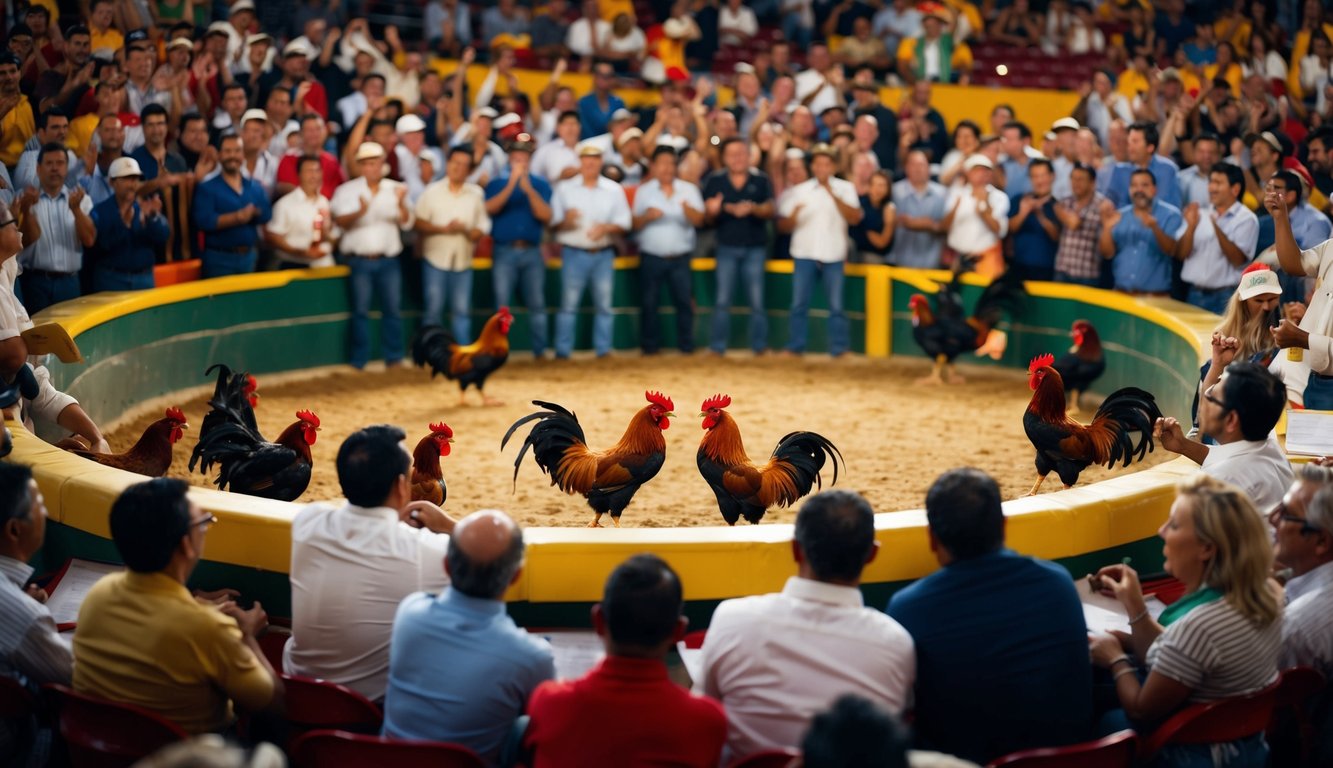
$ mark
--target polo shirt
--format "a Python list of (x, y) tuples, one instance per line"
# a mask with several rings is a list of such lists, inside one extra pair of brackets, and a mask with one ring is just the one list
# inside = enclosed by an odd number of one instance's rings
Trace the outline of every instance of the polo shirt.
[(334, 216), (342, 216), (359, 210), (363, 199), (370, 201), (365, 214), (343, 230), (339, 248), (342, 253), (359, 256), (398, 256), (402, 250), (402, 229), (411, 227), (413, 223), (411, 219), (406, 223), (401, 222), (397, 190), (404, 185), (389, 178), (382, 178), (373, 197), (365, 177), (358, 177), (341, 185), (330, 201), (331, 211)]
[(29, 138), (34, 135), (36, 129), (33, 108), (26, 95), (19, 94), (17, 104), (0, 119), (0, 163), (12, 167), (17, 163)]
[(73, 688), (79, 693), (140, 706), (172, 721), (191, 733), (218, 732), (234, 722), (233, 701), (245, 709), (257, 710), (269, 705), (274, 693), (274, 679), (248, 647), (235, 620), (214, 607), (198, 603), (184, 585), (163, 573), (126, 572), (105, 576), (90, 589), (80, 609), (73, 646), (75, 662)]
[(634, 216), (642, 216), (650, 209), (654, 208), (662, 212), (662, 216), (643, 226), (636, 234), (641, 253), (663, 256), (675, 256), (691, 254), (695, 248), (696, 232), (694, 225), (686, 218), (684, 207), (688, 206), (697, 211), (703, 211), (704, 205), (698, 186), (678, 178), (672, 182), (671, 196), (667, 195), (657, 179), (653, 179), (640, 186), (636, 192), (633, 210)]
[[(540, 243), (545, 227), (533, 215), (528, 195), (517, 185), (503, 208), (491, 221), (496, 245), (502, 245), (522, 241), (532, 244)], [(550, 183), (543, 177), (530, 173), (529, 180), (535, 191), (549, 206), (553, 193)], [(497, 196), (509, 183), (509, 173), (489, 181), (485, 188), (485, 196), (488, 200)]]
[[(895, 233), (891, 253), (891, 262), (898, 266), (933, 269), (939, 267), (944, 238), (933, 232), (914, 230), (899, 226)], [(928, 181), (924, 188), (919, 190), (906, 178), (893, 184), (892, 195), (898, 216), (925, 217), (937, 222), (943, 218), (947, 211), (945, 204), (948, 193), (944, 186), (934, 181)]]
[[(1036, 209), (1027, 216), (1019, 227), (1011, 232), (1013, 244), (1013, 261), (1027, 266), (1049, 268), (1053, 266), (1060, 239), (1052, 239), (1039, 222)], [(1053, 196), (1040, 206), (1040, 213), (1060, 228), (1059, 219), (1055, 216), (1056, 200)], [(1025, 193), (1010, 194), (1010, 216), (1016, 215)]]
[[(532, 768), (561, 768), (565, 766), (655, 765), (716, 767), (727, 733), (727, 717), (720, 702), (693, 694), (671, 681), (662, 660), (607, 656), (580, 680), (543, 682), (534, 692), (528, 706), (529, 724), (524, 736), (524, 749), (533, 753)], [(605, 728), (606, 716), (614, 717), (615, 728)]]
[(628, 233), (632, 228), (632, 215), (623, 189), (616, 183), (602, 176), (597, 177), (593, 186), (586, 185), (581, 174), (556, 184), (552, 201), (552, 226), (559, 226), (564, 221), (569, 210), (579, 210), (578, 226), (574, 229), (556, 232), (555, 239), (563, 245), (588, 250), (598, 250), (611, 247), (613, 243), (612, 237), (608, 236), (593, 240), (587, 236), (587, 230), (597, 223), (616, 225)]
[(580, 98), (577, 103), (577, 110), (581, 119), (582, 132), (581, 137), (585, 139), (606, 132), (608, 128), (610, 117), (615, 111), (626, 106), (624, 100), (614, 93), (608, 93), (606, 97), (607, 101), (604, 107), (595, 92), (591, 92)]
[(131, 224), (127, 226), (122, 217), (117, 199), (113, 196), (94, 207), (90, 215), (97, 227), (97, 241), (88, 253), (90, 266), (103, 267), (126, 272), (143, 272), (152, 269), (156, 261), (155, 246), (165, 245), (170, 236), (170, 230), (166, 218), (161, 213), (145, 219), (141, 212), (139, 203), (134, 201)]
[[(74, 214), (69, 207), (70, 191), (63, 185), (55, 198), (40, 190), (37, 200), (29, 211), (29, 215), (35, 216), (42, 236), (20, 252), (18, 259), (24, 270), (39, 270), (62, 273), (72, 273), (80, 270), (83, 263), (83, 246), (77, 234)], [(79, 206), (84, 214), (89, 214), (93, 208), (93, 201), (88, 195), (84, 195)]]
[[(1145, 292), (1163, 292), (1171, 290), (1173, 255), (1162, 252), (1151, 230), (1134, 215), (1132, 204), (1119, 208), (1120, 220), (1112, 230), (1112, 238), (1117, 250), (1112, 262), (1115, 288), (1126, 291)], [(1182, 219), (1179, 209), (1154, 199), (1152, 213), (1160, 229), (1167, 233), (1175, 233), (1181, 227)]]
[(1209, 452), (1201, 466), (1201, 470), (1210, 476), (1237, 486), (1247, 494), (1261, 513), (1266, 513), (1281, 501), (1286, 491), (1295, 479), (1289, 459), (1271, 434), (1266, 440), (1241, 441), (1209, 447)]
[[(1186, 257), (1180, 274), (1184, 282), (1202, 289), (1214, 289), (1233, 288), (1238, 285), (1244, 265), (1235, 267), (1226, 258), (1218, 241), (1211, 215), (1214, 209), (1201, 207), (1198, 224), (1194, 233), (1192, 250)], [(1244, 253), (1248, 261), (1253, 259), (1258, 238), (1258, 221), (1256, 216), (1238, 200), (1218, 216), (1217, 224), (1230, 241)], [(1183, 221), (1174, 236), (1178, 239), (1185, 233), (1187, 226)]]
[(716, 238), (719, 245), (735, 247), (760, 247), (766, 245), (768, 240), (768, 222), (756, 216), (738, 218), (725, 210), (726, 205), (747, 201), (760, 205), (773, 199), (772, 185), (767, 175), (751, 168), (742, 186), (738, 188), (731, 183), (729, 170), (722, 169), (713, 173), (705, 180), (702, 192), (703, 199), (708, 200), (720, 195), (724, 208), (716, 217)]
[(916, 747), (946, 752), (982, 764), (1000, 755), (1026, 748), (1070, 744), (1089, 738), (1092, 718), (1092, 674), (1083, 609), (1069, 573), (1055, 564), (1004, 551), (954, 562), (894, 594), (886, 611), (912, 634), (917, 651), (915, 717)]
[(530, 163), (530, 172), (548, 180), (553, 186), (569, 179), (562, 179), (561, 174), (568, 168), (579, 169), (580, 161), (575, 149), (568, 146), (556, 136), (548, 142), (540, 145), (533, 153)]
[(1299, 665), (1312, 666), (1321, 671), (1327, 679), (1333, 672), (1333, 562), (1327, 562), (1302, 575), (1294, 577), (1287, 582), (1285, 592), (1287, 602), (1282, 621), (1283, 645), (1279, 668), (1285, 669)]
[[(258, 225), (267, 223), (271, 218), (272, 210), (268, 195), (258, 181), (242, 176), (240, 192), (229, 185), (222, 175), (217, 175), (199, 184), (196, 189), (192, 206), (192, 219), (195, 227), (203, 231), (205, 250), (212, 249), (228, 250), (246, 247), (254, 248), (259, 242)], [(249, 223), (219, 229), (218, 222), (222, 215), (238, 211), (251, 204), (257, 207), (258, 213)]]
[(272, 217), (266, 226), (267, 231), (282, 238), (290, 247), (307, 250), (314, 240), (314, 223), (317, 217), (322, 217), (322, 239), (325, 255), (312, 261), (291, 259), (284, 251), (275, 249), (275, 255), (285, 262), (306, 267), (326, 267), (335, 265), (330, 243), (337, 237), (338, 230), (330, 210), (330, 201), (319, 193), (312, 199), (299, 187), (274, 202)]
[(33, 567), (12, 558), (0, 556), (0, 675), (35, 685), (50, 683), (69, 684), (72, 672), (72, 654), (68, 641), (60, 635), (48, 607), (25, 593), (23, 588), (33, 573)]
[[(492, 223), (485, 209), (484, 192), (476, 184), (464, 182), (458, 191), (453, 191), (450, 180), (444, 179), (426, 187), (416, 205), (415, 215), (418, 220), (442, 226), (457, 220), (470, 229), (479, 229), (484, 234), (491, 233)], [(464, 233), (424, 235), (422, 239), (424, 257), (431, 266), (444, 271), (461, 271), (470, 269), (475, 245)]]
[[(1147, 168), (1153, 174), (1158, 192), (1158, 199), (1173, 206), (1181, 207), (1181, 190), (1178, 178), (1178, 168), (1174, 162), (1155, 153), (1150, 160)], [(1118, 162), (1113, 168), (1104, 189), (1098, 188), (1118, 207), (1129, 204), (1129, 187), (1132, 174), (1139, 167), (1130, 162)]]
[(799, 204), (801, 209), (791, 236), (790, 252), (793, 258), (808, 259), (825, 263), (837, 263), (845, 260), (849, 242), (848, 223), (839, 211), (833, 199), (833, 194), (846, 205), (859, 208), (860, 200), (853, 183), (832, 176), (829, 180), (829, 190), (824, 189), (814, 177), (791, 187), (780, 202), (779, 215), (789, 217)]

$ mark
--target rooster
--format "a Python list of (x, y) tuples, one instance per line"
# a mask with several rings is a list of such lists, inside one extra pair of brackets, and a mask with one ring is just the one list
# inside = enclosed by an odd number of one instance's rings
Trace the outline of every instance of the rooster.
[(257, 389), (259, 384), (254, 377), (244, 372), (233, 373), (227, 365), (215, 364), (206, 370), (206, 376), (217, 370), (218, 375), (214, 393), (210, 401), (210, 410), (205, 416), (200, 427), (199, 438), (200, 442), (206, 441), (219, 424), (228, 423), (240, 424), (258, 433), (253, 409), (258, 403)]
[(545, 409), (519, 419), (511, 426), (502, 439), (502, 451), (517, 428), (529, 422), (537, 421), (526, 438), (515, 462), (515, 484), (524, 454), (531, 448), (537, 464), (564, 493), (584, 495), (596, 515), (589, 528), (602, 527), (600, 521), (604, 514), (610, 514), (613, 523), (617, 528), (622, 513), (640, 487), (656, 475), (664, 463), (666, 443), (662, 432), (669, 427), (669, 419), (675, 415), (671, 399), (657, 392), (645, 392), (648, 405), (634, 415), (621, 439), (607, 451), (597, 452), (587, 446), (583, 430), (574, 413), (556, 404), (534, 400), (533, 404)]
[(1035, 494), (1051, 471), (1056, 471), (1066, 489), (1074, 485), (1083, 469), (1093, 464), (1105, 464), (1109, 470), (1118, 461), (1123, 461), (1123, 467), (1143, 458), (1155, 448), (1152, 433), (1156, 419), (1163, 417), (1153, 395), (1141, 389), (1126, 387), (1111, 393), (1098, 408), (1091, 423), (1085, 426), (1067, 416), (1064, 386), (1059, 373), (1053, 367), (1054, 355), (1047, 354), (1036, 358), (1030, 363), (1030, 386), (1034, 393), (1023, 419), (1025, 432), (1036, 449), (1035, 464), (1039, 477), (1028, 495)]
[(207, 438), (202, 435), (191, 457), (188, 469), (192, 472), (198, 462), (201, 472), (207, 475), (215, 464), (220, 465), (219, 475), (214, 482), (219, 489), (228, 489), (232, 492), (291, 502), (303, 493), (309, 484), (313, 460), (310, 448), (315, 443), (320, 421), (314, 413), (303, 410), (296, 413), (297, 420), (283, 431), (275, 442), (266, 442), (259, 432), (240, 423), (227, 422), (218, 424)]
[(460, 389), (459, 405), (465, 405), (467, 386), (475, 386), (486, 406), (500, 406), (503, 402), (487, 396), (483, 389), (486, 378), (506, 362), (509, 352), (508, 333), (514, 318), (507, 307), (502, 307), (486, 323), (476, 341), (469, 345), (460, 345), (448, 330), (440, 326), (430, 325), (421, 327), (413, 339), (413, 360), (418, 367), (431, 366), (433, 377), (438, 374), (457, 381)]
[(412, 455), (411, 484), (411, 497), (412, 501), (427, 500), (438, 506), (443, 505), (447, 495), (447, 489), (444, 481), (440, 463), (441, 458), (450, 454), (453, 441), (453, 430), (444, 423), (432, 423), (430, 427), (431, 432), (417, 443)]
[(1104, 373), (1106, 366), (1103, 350), (1098, 333), (1090, 322), (1079, 319), (1072, 324), (1070, 335), (1074, 343), (1069, 352), (1056, 360), (1053, 367), (1059, 374), (1065, 385), (1069, 400), (1068, 412), (1072, 414), (1079, 413), (1079, 397)]
[(811, 491), (812, 485), (822, 486), (820, 472), (829, 457), (833, 463), (833, 484), (837, 479), (840, 452), (829, 440), (813, 432), (793, 432), (781, 438), (766, 464), (758, 467), (748, 459), (736, 421), (724, 409), (732, 403), (729, 396), (719, 394), (703, 402), (701, 407), (702, 427), (705, 431), (697, 456), (699, 470), (714, 492), (724, 520), (733, 527), (741, 516), (752, 524), (758, 524), (770, 506), (788, 506)]
[(1008, 270), (989, 284), (978, 299), (971, 317), (964, 316), (961, 292), (961, 272), (955, 271), (953, 279), (936, 294), (936, 305), (933, 311), (927, 298), (922, 294), (914, 294), (908, 302), (912, 313), (913, 337), (926, 354), (934, 360), (932, 372), (917, 383), (962, 383), (964, 379), (953, 370), (953, 360), (964, 351), (974, 351), (977, 356), (988, 355), (997, 361), (1002, 356), (1007, 344), (1007, 336), (995, 328), (1006, 310), (1012, 315), (1023, 312), (1027, 294), (1021, 278), (1012, 270)]
[(70, 452), (103, 465), (152, 477), (164, 477), (172, 462), (174, 444), (182, 438), (184, 429), (189, 426), (183, 413), (178, 407), (166, 408), (164, 417), (152, 423), (130, 450), (122, 454), (103, 454), (76, 448), (65, 448)]

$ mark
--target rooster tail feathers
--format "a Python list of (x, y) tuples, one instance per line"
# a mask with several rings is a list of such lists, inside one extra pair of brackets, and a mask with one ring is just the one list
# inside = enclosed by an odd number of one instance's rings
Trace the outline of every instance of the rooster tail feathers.
[(1153, 429), (1156, 421), (1162, 414), (1151, 393), (1135, 387), (1127, 387), (1115, 391), (1106, 398), (1096, 412), (1090, 429), (1098, 427), (1109, 429), (1114, 436), (1108, 455), (1106, 467), (1110, 468), (1120, 461), (1124, 467), (1135, 461), (1140, 461), (1154, 449)]
[(1020, 274), (1011, 267), (992, 281), (983, 291), (977, 302), (973, 315), (977, 319), (993, 327), (1003, 318), (1004, 312), (1013, 317), (1021, 315), (1027, 310), (1028, 293)]
[(429, 365), (432, 370), (432, 376), (442, 374), (450, 378), (450, 364), (453, 353), (458, 344), (450, 332), (440, 325), (426, 325), (418, 328), (412, 339), (412, 355), (415, 366), (422, 367)]
[(797, 493), (788, 503), (806, 495), (814, 488), (822, 488), (821, 473), (827, 461), (831, 461), (834, 470), (831, 485), (836, 484), (839, 471), (839, 464), (845, 462), (838, 448), (826, 438), (814, 432), (802, 431), (788, 434), (780, 440), (772, 455), (773, 461), (784, 462), (790, 468), (788, 473)]
[(551, 476), (552, 484), (557, 484), (566, 491), (564, 478), (560, 470), (562, 460), (571, 447), (578, 445), (586, 448), (585, 434), (574, 413), (557, 404), (536, 400), (532, 403), (545, 409), (528, 415), (516, 421), (504, 435), (501, 446), (502, 451), (516, 430), (525, 424), (536, 421), (523, 443), (515, 462), (514, 485), (524, 456), (530, 448), (535, 461), (543, 471)]

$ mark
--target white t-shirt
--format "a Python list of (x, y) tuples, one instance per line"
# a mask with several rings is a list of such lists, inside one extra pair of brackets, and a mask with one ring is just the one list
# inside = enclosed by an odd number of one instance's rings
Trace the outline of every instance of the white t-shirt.
[[(829, 263), (845, 261), (848, 248), (848, 223), (839, 211), (829, 190), (824, 189), (816, 179), (812, 178), (789, 189), (779, 203), (779, 216), (788, 217), (800, 206), (800, 210), (791, 238), (790, 254), (794, 257)], [(846, 206), (860, 207), (859, 198), (853, 183), (835, 177), (829, 179), (830, 189)]]
[[(419, 220), (442, 226), (457, 220), (470, 229), (478, 229), (488, 235), (491, 230), (491, 220), (485, 209), (485, 198), (482, 188), (466, 181), (457, 192), (451, 189), (450, 182), (446, 179), (428, 185), (415, 206), (415, 216)], [(426, 235), (423, 239), (423, 255), (433, 267), (446, 271), (461, 271), (470, 269), (475, 244), (463, 233)]]
[(312, 200), (300, 187), (274, 202), (271, 218), (265, 229), (282, 238), (295, 249), (307, 249), (314, 240), (314, 223), (317, 216), (322, 218), (322, 250), (325, 255), (313, 261), (297, 260), (280, 249), (274, 250), (279, 258), (290, 263), (314, 267), (326, 267), (335, 265), (332, 242), (337, 237), (337, 228), (330, 211), (330, 201), (318, 192)]
[(1201, 470), (1208, 475), (1236, 486), (1247, 494), (1260, 514), (1266, 514), (1281, 501), (1287, 489), (1295, 479), (1290, 462), (1272, 434), (1264, 441), (1242, 441), (1221, 445), (1210, 446), (1208, 454), (1201, 466)]
[(958, 207), (946, 240), (949, 247), (961, 254), (978, 254), (995, 247), (1007, 235), (1010, 204), (1008, 196), (993, 186), (988, 186), (986, 193), (990, 216), (998, 222), (1000, 230), (998, 236), (987, 226), (978, 213), (979, 201), (973, 195), (969, 185), (951, 187), (945, 205), (946, 214), (958, 202)]
[(604, 40), (611, 36), (611, 27), (610, 23), (600, 19), (592, 26), (586, 18), (580, 18), (571, 24), (568, 29), (565, 43), (572, 53), (579, 56), (592, 56), (595, 46), (594, 34), (597, 40)]
[(343, 216), (358, 211), (363, 199), (370, 201), (367, 212), (345, 229), (340, 246), (342, 253), (359, 256), (397, 256), (402, 250), (401, 231), (414, 225), (411, 216), (405, 224), (400, 222), (398, 189), (407, 189), (400, 183), (386, 177), (380, 181), (377, 193), (372, 197), (364, 176), (342, 183), (336, 190), (330, 204), (331, 212), (336, 216)]

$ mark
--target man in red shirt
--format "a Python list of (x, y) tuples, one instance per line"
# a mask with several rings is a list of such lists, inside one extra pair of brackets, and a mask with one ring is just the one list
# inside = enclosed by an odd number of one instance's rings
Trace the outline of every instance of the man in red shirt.
[(324, 119), (314, 112), (301, 116), (301, 150), (290, 150), (280, 159), (276, 175), (276, 196), (280, 197), (296, 189), (299, 185), (298, 161), (302, 155), (318, 155), (323, 173), (321, 192), (325, 197), (331, 199), (335, 189), (347, 179), (342, 166), (335, 156), (323, 149), (327, 136)]
[[(531, 718), (523, 742), (533, 768), (559, 768), (563, 766), (652, 764), (716, 768), (726, 734), (726, 716), (719, 702), (690, 693), (669, 680), (664, 657), (685, 632), (688, 621), (682, 614), (682, 588), (676, 573), (660, 558), (647, 554), (634, 556), (616, 568), (605, 585), (603, 600), (591, 610), (593, 622), (608, 655), (582, 679), (571, 681), (547, 681), (536, 688), (527, 706)], [(608, 715), (615, 724), (607, 728)]]

